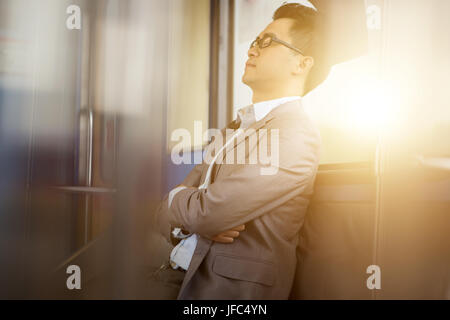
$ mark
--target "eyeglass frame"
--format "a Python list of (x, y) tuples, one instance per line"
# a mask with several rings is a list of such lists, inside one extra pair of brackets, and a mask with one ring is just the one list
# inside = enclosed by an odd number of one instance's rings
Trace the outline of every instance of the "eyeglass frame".
[[(282, 40), (278, 38), (272, 33), (267, 33), (261, 38), (257, 37), (250, 45), (250, 49), (256, 46), (257, 45), (259, 49), (261, 49), (269, 47), (272, 43), (274, 41), (283, 45), (299, 53), (304, 56), (304, 54), (301, 50)], [(268, 37), (272, 40), (271, 41), (267, 46), (262, 47), (262, 40)]]

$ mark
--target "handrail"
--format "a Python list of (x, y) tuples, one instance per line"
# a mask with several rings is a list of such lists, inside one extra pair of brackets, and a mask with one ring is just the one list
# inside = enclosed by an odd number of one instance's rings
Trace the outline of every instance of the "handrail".
[(423, 155), (418, 155), (415, 157), (421, 167), (432, 168), (446, 171), (450, 171), (450, 157), (426, 157)]

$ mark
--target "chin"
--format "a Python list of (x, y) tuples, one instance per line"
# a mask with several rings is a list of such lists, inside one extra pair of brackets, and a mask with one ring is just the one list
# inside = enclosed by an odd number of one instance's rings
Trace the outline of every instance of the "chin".
[(242, 77), (242, 83), (246, 84), (246, 85), (250, 86), (250, 84), (254, 81), (251, 81), (250, 77), (248, 75), (244, 74)]

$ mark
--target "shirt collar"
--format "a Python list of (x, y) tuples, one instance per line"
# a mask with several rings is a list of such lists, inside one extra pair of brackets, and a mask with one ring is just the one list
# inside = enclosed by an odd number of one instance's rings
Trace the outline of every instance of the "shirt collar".
[(247, 113), (252, 111), (253, 107), (255, 119), (252, 121), (258, 121), (262, 119), (272, 110), (277, 107), (281, 105), (292, 101), (301, 99), (301, 96), (289, 96), (291, 97), (286, 97), (265, 101), (253, 104), (242, 108), (237, 111), (237, 116), (240, 121), (243, 121), (243, 119), (248, 119)]
[(254, 109), (256, 121), (258, 121), (262, 119), (272, 110), (277, 107), (281, 105), (302, 98), (299, 96), (291, 96), (289, 97), (285, 97), (277, 99), (255, 103), (254, 105)]

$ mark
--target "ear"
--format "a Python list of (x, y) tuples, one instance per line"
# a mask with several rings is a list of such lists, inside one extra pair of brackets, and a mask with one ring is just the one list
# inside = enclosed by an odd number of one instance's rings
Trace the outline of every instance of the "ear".
[(300, 58), (296, 66), (295, 72), (294, 70), (292, 73), (294, 75), (306, 75), (310, 71), (314, 64), (314, 60), (312, 57), (308, 56), (303, 56), (305, 57), (300, 57)]
[(299, 67), (303, 70), (301, 71), (308, 73), (314, 65), (314, 58), (310, 56), (304, 56), (300, 61)]

